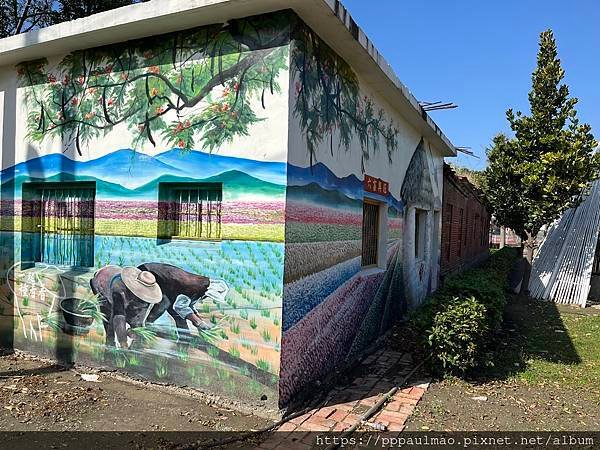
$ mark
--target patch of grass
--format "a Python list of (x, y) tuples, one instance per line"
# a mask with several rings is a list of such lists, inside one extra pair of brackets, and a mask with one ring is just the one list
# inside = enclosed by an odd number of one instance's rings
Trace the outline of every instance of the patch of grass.
[(155, 331), (150, 328), (146, 327), (138, 327), (136, 328), (131, 328), (130, 331), (135, 334), (137, 338), (142, 344), (150, 347), (154, 346), (157, 340), (157, 335)]
[(263, 340), (266, 342), (270, 342), (272, 338), (270, 333), (269, 331), (265, 329), (262, 333)]
[(495, 364), (485, 372), (488, 377), (511, 377), (533, 384), (556, 382), (565, 387), (594, 389), (600, 400), (600, 390), (596, 387), (600, 375), (600, 314), (593, 314), (591, 309), (583, 311), (568, 307), (558, 307), (553, 303), (518, 298), (511, 301), (506, 311), (507, 321), (504, 328), (504, 339), (500, 339), (500, 348), (495, 354)]
[(240, 352), (236, 346), (232, 346), (229, 350), (229, 354), (233, 357), (235, 358), (239, 358), (240, 356)]
[(216, 347), (210, 346), (209, 346), (207, 350), (207, 352), (212, 358), (217, 359), (220, 353), (218, 349)]
[(139, 366), (141, 363), (140, 359), (134, 354), (129, 357), (129, 362), (130, 366), (135, 367)]
[(270, 366), (269, 362), (262, 359), (258, 359), (256, 363), (257, 367), (262, 370), (268, 372), (270, 371)]
[(249, 323), (251, 328), (254, 330), (257, 328), (257, 322), (255, 318), (253, 316), (253, 318), (249, 320), (251, 321)]
[(231, 375), (226, 369), (219, 368), (216, 372), (217, 373), (217, 377), (219, 381), (225, 381), (229, 379)]
[(163, 379), (167, 377), (169, 373), (168, 366), (168, 359), (164, 357), (159, 357), (155, 359), (155, 372), (156, 376), (160, 379)]
[(178, 359), (186, 364), (189, 360), (189, 350), (188, 346), (184, 345), (178, 345), (176, 352), (177, 356)]
[(258, 382), (254, 380), (251, 380), (248, 386), (249, 389), (252, 394), (256, 396), (261, 396), (263, 392), (263, 386)]
[(239, 334), (240, 332), (240, 328), (238, 323), (236, 322), (235, 322), (230, 325), (230, 330), (235, 334)]

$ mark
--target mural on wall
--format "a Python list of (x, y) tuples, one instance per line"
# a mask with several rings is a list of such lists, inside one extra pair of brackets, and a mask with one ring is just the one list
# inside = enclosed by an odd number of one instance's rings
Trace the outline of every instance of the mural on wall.
[[(0, 314), (15, 314), (14, 346), (67, 360), (114, 366), (145, 377), (198, 387), (242, 399), (278, 401), (282, 315), (286, 163), (269, 161), (267, 154), (260, 162), (255, 153), (246, 158), (218, 154), (223, 145), (235, 145), (267, 117), (270, 100), (287, 95), (287, 71), (289, 42), (289, 14), (280, 12), (101, 48), (74, 52), (55, 65), (44, 60), (20, 64), (17, 68), (29, 142), (41, 149), (56, 146), (65, 153), (47, 152), (1, 170), (2, 183), (14, 183), (15, 199), (3, 200), (2, 211), (15, 219), (3, 221), (0, 243), (8, 261), (9, 244), (20, 262), (2, 269), (6, 281), (0, 289)], [(94, 148), (117, 137), (127, 136), (132, 148), (101, 150)], [(73, 218), (86, 210), (85, 218), (75, 224)], [(141, 152), (149, 145), (158, 147), (155, 152)], [(93, 158), (79, 158), (89, 152)]]
[(341, 58), (305, 24), (298, 20), (294, 30), (291, 59), (295, 85), (294, 117), (298, 119), (305, 138), (312, 165), (321, 146), (326, 145), (332, 154), (342, 149), (347, 152), (351, 150), (352, 144), (359, 144), (361, 153), (361, 169), (364, 173), (365, 162), (384, 146), (391, 164), (391, 154), (397, 149), (398, 129), (382, 108), (377, 107), (374, 101), (368, 96), (362, 94), (357, 76), (351, 67)]
[(42, 60), (20, 64), (17, 69), (21, 85), (30, 87), (26, 100), (28, 113), (28, 136), (33, 141), (42, 141), (50, 137), (59, 137), (65, 147), (73, 143), (81, 156), (86, 142), (110, 131), (119, 124), (125, 124), (131, 136), (132, 148), (138, 148), (145, 140), (155, 144), (158, 135), (174, 147), (189, 149), (199, 146), (207, 150), (215, 150), (238, 135), (247, 135), (251, 125), (262, 120), (250, 103), (253, 98), (259, 98), (264, 105), (266, 94), (282, 93), (277, 77), (287, 68), (289, 33), (289, 17), (282, 13), (230, 21), (226, 26), (221, 24), (99, 48), (74, 52), (63, 59), (55, 70), (48, 70), (48, 61)]
[[(300, 391), (358, 356), (404, 312), (401, 233), (403, 224), (404, 200), (392, 192), (379, 193), (365, 192), (364, 177), (370, 175), (365, 173), (370, 161), (376, 159), (388, 167), (398, 149), (399, 131), (391, 118), (375, 101), (362, 92), (356, 75), (350, 67), (308, 28), (300, 24), (294, 35), (291, 52), (291, 78), (294, 116), (309, 152), (309, 166), (303, 167), (288, 163), (288, 186), (286, 194), (286, 258), (283, 306), (283, 327), (280, 384), (280, 403), (287, 403)], [(362, 271), (361, 263), (363, 204), (365, 196), (387, 205), (388, 219), (387, 270)], [(330, 166), (318, 161), (326, 151), (337, 161), (358, 152), (357, 165), (349, 175), (339, 177)]]

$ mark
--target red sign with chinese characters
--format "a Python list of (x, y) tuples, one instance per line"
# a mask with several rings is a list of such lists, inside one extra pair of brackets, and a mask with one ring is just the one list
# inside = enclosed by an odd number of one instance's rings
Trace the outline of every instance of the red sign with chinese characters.
[(364, 180), (364, 190), (368, 192), (377, 194), (387, 196), (389, 192), (389, 183), (385, 181), (378, 178), (372, 177), (368, 175), (365, 175)]

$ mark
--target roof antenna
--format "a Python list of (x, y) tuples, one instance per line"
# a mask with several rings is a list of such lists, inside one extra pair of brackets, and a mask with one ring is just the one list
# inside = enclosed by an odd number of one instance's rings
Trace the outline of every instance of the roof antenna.
[(475, 155), (471, 148), (472, 147), (462, 146), (455, 146), (456, 150), (462, 153), (475, 158), (480, 160), (479, 156)]
[(438, 110), (453, 109), (458, 107), (458, 105), (452, 102), (444, 102), (439, 101), (433, 102), (423, 101), (419, 101), (419, 104), (426, 112)]

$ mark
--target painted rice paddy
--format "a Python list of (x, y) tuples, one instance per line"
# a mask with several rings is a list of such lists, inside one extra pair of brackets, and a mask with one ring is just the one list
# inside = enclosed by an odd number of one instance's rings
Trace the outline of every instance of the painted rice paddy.
[[(0, 293), (0, 314), (10, 315), (12, 308), (8, 300), (12, 296), (5, 278), (14, 281), (15, 317), (15, 338), (20, 348), (55, 356), (59, 352), (67, 353), (75, 360), (116, 367), (155, 380), (164, 379), (234, 396), (250, 396), (255, 400), (263, 395), (276, 399), (281, 345), (281, 313), (284, 246), (276, 243), (226, 241), (215, 243), (172, 242), (161, 245), (155, 239), (105, 236), (95, 236), (94, 270), (78, 272), (40, 265), (24, 271), (10, 270), (10, 245), (14, 245), (16, 255), (20, 254), (20, 235), (3, 233), (0, 237), (2, 281)], [(215, 326), (210, 335), (198, 335), (194, 329), (191, 333), (178, 330), (167, 313), (144, 329), (140, 347), (124, 349), (106, 347), (102, 318), (96, 319), (85, 335), (67, 335), (60, 330), (60, 300), (65, 297), (90, 298), (89, 281), (95, 269), (108, 265), (135, 266), (148, 262), (161, 262), (175, 265), (190, 272), (225, 281), (231, 287), (224, 303), (206, 301), (196, 306), (201, 317)]]

